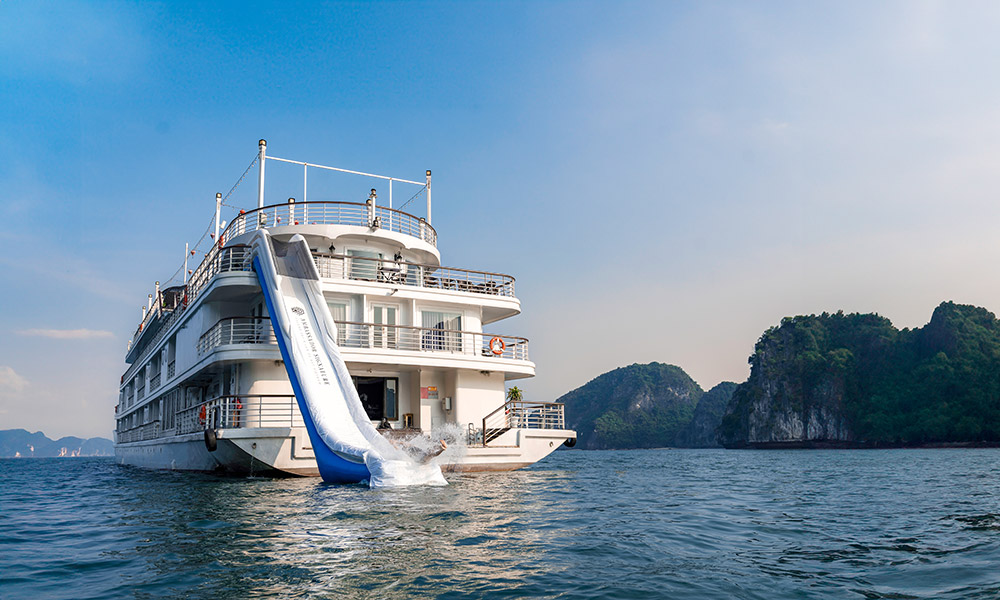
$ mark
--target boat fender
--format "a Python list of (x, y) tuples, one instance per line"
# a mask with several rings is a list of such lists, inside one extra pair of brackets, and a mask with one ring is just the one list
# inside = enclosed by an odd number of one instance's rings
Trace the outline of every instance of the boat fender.
[(501, 355), (505, 351), (506, 345), (503, 339), (499, 337), (493, 337), (490, 341), (489, 346), (491, 351), (496, 355)]
[(577, 442), (577, 438), (573, 437), (575, 438), (568, 438), (564, 441), (563, 445), (567, 447), (568, 448), (574, 448)]
[(216, 432), (212, 429), (204, 429), (204, 442), (206, 447), (209, 452), (214, 452), (217, 448), (217, 437)]

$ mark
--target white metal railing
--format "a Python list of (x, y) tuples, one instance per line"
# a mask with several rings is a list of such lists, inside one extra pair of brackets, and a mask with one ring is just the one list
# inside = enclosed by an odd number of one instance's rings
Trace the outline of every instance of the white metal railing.
[(213, 250), (192, 274), (188, 282), (186, 297), (182, 303), (184, 307), (194, 302), (199, 295), (215, 275), (222, 272), (247, 271), (251, 270), (250, 259), (252, 249), (245, 245), (232, 245), (219, 250), (213, 245)]
[(175, 374), (175, 361), (170, 361), (168, 364), (167, 375), (167, 379), (172, 378)]
[(267, 206), (242, 213), (233, 219), (222, 235), (223, 243), (227, 243), (238, 236), (261, 229), (293, 225), (349, 225), (365, 227), (372, 229), (382, 229), (415, 237), (436, 246), (437, 234), (433, 227), (422, 218), (393, 209), (368, 203), (323, 201), (325, 202), (294, 202)]
[(185, 293), (177, 307), (171, 311), (155, 336), (148, 342), (142, 352), (133, 362), (122, 377), (122, 384), (128, 382), (159, 342), (168, 332), (175, 321), (184, 313), (215, 275), (221, 272), (246, 271), (250, 269), (249, 258), (250, 247), (243, 245), (236, 245), (221, 249), (213, 245), (207, 256), (193, 273), (191, 278), (185, 289)]
[(140, 386), (137, 390), (136, 393), (136, 397), (137, 401), (142, 400), (145, 396), (145, 391), (146, 391), (144, 386)]
[(313, 253), (314, 260), (321, 277), (386, 283), (390, 284), (475, 293), (509, 297), (514, 297), (514, 278), (509, 275), (482, 271), (445, 267), (395, 260), (324, 253)]
[(161, 376), (159, 372), (150, 379), (149, 388), (150, 394), (154, 391), (159, 388), (161, 381)]
[(211, 428), (303, 427), (304, 423), (294, 395), (225, 395), (176, 412), (176, 434), (191, 433)]
[(160, 420), (155, 420), (148, 423), (120, 432), (116, 432), (116, 439), (118, 443), (123, 443), (155, 439), (161, 436)]
[(516, 360), (528, 360), (528, 339), (518, 337), (485, 333), (410, 326), (354, 322), (336, 322), (338, 331), (338, 344), (345, 348), (369, 348), (406, 351), (439, 352)]
[(237, 344), (276, 344), (276, 339), (268, 317), (230, 317), (222, 319), (214, 325), (200, 337), (197, 347), (199, 357), (219, 346)]
[(487, 445), (506, 431), (512, 429), (565, 429), (564, 407), (563, 403), (553, 403), (518, 401), (509, 401), (483, 418), (481, 434), (483, 445)]

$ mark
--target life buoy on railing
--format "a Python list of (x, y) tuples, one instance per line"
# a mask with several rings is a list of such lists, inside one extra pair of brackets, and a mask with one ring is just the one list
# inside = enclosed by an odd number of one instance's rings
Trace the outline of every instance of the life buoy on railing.
[(206, 422), (206, 405), (202, 404), (198, 415), (199, 423), (203, 426)]
[(490, 350), (496, 355), (502, 355), (506, 348), (506, 345), (503, 339), (499, 337), (493, 337), (490, 341), (489, 346)]
[(218, 242), (218, 246), (220, 250), (224, 247), (224, 240), (222, 235), (220, 235), (219, 238)]

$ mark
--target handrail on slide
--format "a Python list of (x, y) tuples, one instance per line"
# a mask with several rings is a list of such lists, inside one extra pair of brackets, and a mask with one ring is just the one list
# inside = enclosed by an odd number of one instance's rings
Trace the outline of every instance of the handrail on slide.
[(446, 484), (439, 466), (432, 462), (418, 463), (383, 437), (374, 427), (366, 414), (336, 343), (336, 328), (319, 286), (319, 275), (305, 239), (300, 235), (293, 236), (289, 242), (277, 241), (265, 230), (259, 230), (253, 240), (253, 268), (261, 285), (274, 333), (313, 448), (320, 473), (325, 481), (335, 483), (369, 483), (372, 487), (420, 484)]

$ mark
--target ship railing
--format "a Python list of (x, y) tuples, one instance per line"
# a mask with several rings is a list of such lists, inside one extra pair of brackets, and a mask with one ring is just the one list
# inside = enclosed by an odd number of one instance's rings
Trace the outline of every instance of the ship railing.
[(514, 279), (511, 275), (481, 271), (437, 266), (406, 261), (317, 252), (313, 255), (320, 277), (376, 282), (396, 285), (465, 292), (508, 297), (514, 297)]
[(558, 403), (532, 402), (519, 400), (508, 400), (503, 405), (487, 415), (482, 420), (482, 428), (478, 433), (470, 426), (470, 441), (474, 434), (484, 447), (498, 438), (504, 433), (512, 429), (565, 429), (564, 404)]
[(240, 244), (225, 247), (220, 250), (215, 247), (192, 274), (187, 285), (186, 296), (182, 302), (182, 309), (193, 303), (214, 276), (223, 272), (246, 271), (250, 270), (251, 247)]
[(305, 426), (294, 395), (224, 395), (176, 412), (177, 434), (186, 434), (208, 429), (277, 427), (282, 428)]
[(201, 356), (220, 346), (238, 344), (276, 344), (276, 339), (268, 317), (230, 317), (222, 319), (201, 335), (197, 347), (198, 355)]
[(175, 373), (175, 362), (176, 361), (172, 360), (168, 363), (167, 374), (167, 378), (169, 379), (173, 377)]
[(161, 431), (161, 423), (158, 419), (147, 423), (143, 424), (124, 431), (116, 432), (116, 439), (118, 443), (123, 443), (150, 440), (160, 437)]
[(385, 230), (415, 237), (436, 246), (437, 236), (435, 229), (422, 218), (391, 208), (364, 203), (337, 201), (308, 201), (271, 205), (245, 212), (235, 218), (221, 235), (224, 244), (238, 236), (261, 229), (303, 225), (348, 225)]
[(207, 256), (193, 273), (187, 285), (185, 294), (180, 303), (168, 316), (156, 334), (146, 345), (143, 351), (133, 362), (122, 377), (122, 383), (127, 382), (141, 366), (161, 339), (169, 332), (174, 321), (182, 315), (216, 274), (221, 272), (246, 271), (250, 269), (250, 247), (245, 245), (235, 245), (221, 249), (213, 245)]
[(379, 349), (418, 352), (436, 352), (458, 354), (509, 360), (528, 360), (528, 340), (522, 337), (436, 328), (343, 321), (336, 321), (338, 346), (345, 348)]

